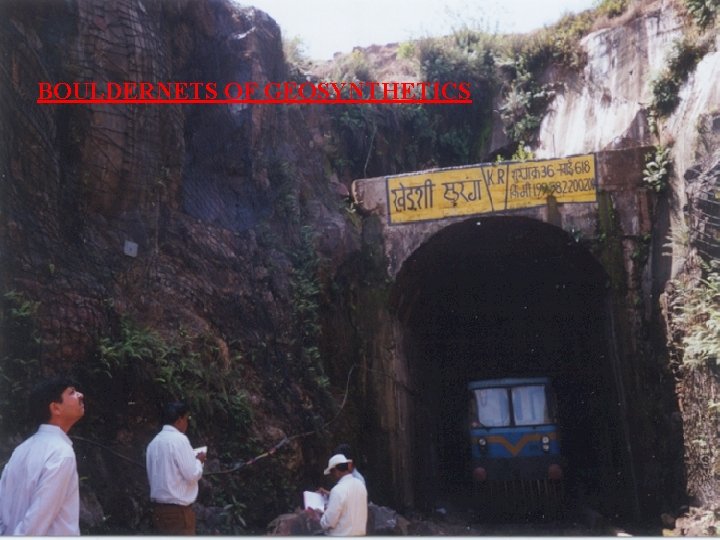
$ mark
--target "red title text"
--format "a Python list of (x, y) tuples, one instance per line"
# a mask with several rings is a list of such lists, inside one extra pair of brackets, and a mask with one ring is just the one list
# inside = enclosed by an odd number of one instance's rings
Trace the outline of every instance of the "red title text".
[(259, 83), (254, 81), (221, 83), (213, 82), (140, 82), (136, 81), (108, 82), (85, 81), (81, 82), (62, 82), (38, 82), (38, 104), (80, 104), (87, 103), (110, 104), (139, 103), (154, 104), (280, 104), (287, 103), (310, 104), (351, 103), (378, 103), (403, 104), (436, 103), (463, 104), (472, 103), (470, 82), (380, 82), (376, 81), (360, 82), (299, 82), (291, 81)]

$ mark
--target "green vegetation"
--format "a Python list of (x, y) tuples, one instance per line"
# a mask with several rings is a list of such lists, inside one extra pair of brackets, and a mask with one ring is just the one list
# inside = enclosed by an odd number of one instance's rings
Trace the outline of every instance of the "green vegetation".
[(371, 81), (375, 80), (374, 73), (365, 53), (361, 50), (354, 50), (349, 54), (342, 57), (333, 65), (333, 72), (329, 79), (333, 81), (354, 82)]
[[(180, 330), (175, 336), (164, 338), (154, 331), (139, 325), (127, 318), (122, 318), (118, 336), (100, 338), (98, 360), (88, 374), (100, 388), (107, 386), (106, 392), (120, 394), (110, 404), (114, 409), (118, 403), (125, 404), (144, 401), (149, 409), (169, 400), (184, 399), (194, 412), (200, 426), (207, 426), (220, 421), (227, 424), (231, 431), (238, 430), (246, 432), (252, 420), (252, 412), (243, 389), (232, 386), (232, 381), (242, 380), (237, 363), (223, 364), (217, 347), (210, 336), (190, 337), (186, 331)], [(106, 423), (108, 417), (102, 416), (98, 421)]]
[(547, 106), (554, 96), (550, 85), (542, 85), (537, 82), (537, 78), (527, 69), (525, 57), (521, 56), (512, 63), (513, 77), (504, 101), (500, 108), (500, 114), (508, 137), (519, 146), (524, 141), (529, 141), (533, 139), (540, 125)]
[(3, 355), (0, 359), (0, 423), (1, 431), (8, 434), (19, 432), (23, 426), (25, 417), (26, 395), (38, 377), (38, 361), (41, 343), (35, 323), (35, 316), (41, 304), (30, 300), (22, 293), (17, 291), (10, 291), (1, 296), (0, 313), (0, 341)]
[(282, 43), (285, 60), (288, 70), (288, 79), (298, 82), (304, 82), (307, 73), (311, 66), (311, 62), (305, 53), (305, 45), (300, 37), (296, 36), (288, 39), (284, 38)]
[(373, 105), (363, 106), (364, 107), (341, 106), (332, 110), (336, 131), (344, 148), (342, 154), (349, 157), (335, 162), (336, 167), (341, 171), (347, 167), (352, 171), (350, 175), (356, 178), (366, 176), (368, 163), (372, 154), (374, 141), (378, 128), (378, 123), (383, 121), (381, 109)]
[(581, 68), (587, 59), (579, 44), (581, 38), (591, 30), (594, 16), (589, 10), (578, 14), (564, 16), (557, 24), (525, 36), (501, 36), (498, 55), (502, 58), (498, 63), (502, 76), (505, 97), (500, 109), (501, 117), (506, 134), (517, 147), (521, 142), (533, 142), (548, 105), (552, 100), (556, 91), (555, 84), (539, 82), (545, 69), (552, 65), (573, 70)]
[(651, 107), (655, 110), (662, 116), (667, 116), (673, 112), (679, 100), (678, 94), (680, 85), (680, 81), (668, 73), (667, 73), (655, 79), (652, 83), (652, 87), (653, 101)]
[(598, 191), (598, 211), (599, 217), (596, 243), (592, 247), (609, 276), (609, 284), (615, 291), (625, 292), (627, 287), (625, 276), (625, 270), (621, 228), (618, 223), (618, 218), (613, 199), (609, 193), (604, 191)]
[(517, 161), (522, 162), (531, 160), (535, 159), (535, 155), (524, 143), (524, 141), (520, 141), (517, 149), (515, 153), (511, 157), (511, 161)]
[[(523, 146), (534, 142), (542, 119), (557, 90), (557, 83), (540, 83), (542, 74), (550, 66), (572, 70), (581, 68), (586, 60), (579, 44), (581, 38), (590, 31), (597, 14), (587, 11), (576, 15), (566, 15), (556, 24), (528, 35), (501, 35), (468, 27), (464, 22), (452, 35), (438, 38), (427, 38), (400, 44), (395, 55), (403, 61), (403, 69), (414, 64), (419, 80), (467, 82), (471, 88), (473, 103), (468, 105), (385, 107), (335, 107), (331, 110), (341, 142), (332, 161), (346, 177), (358, 178), (423, 169), (458, 165), (488, 160), (493, 130), (494, 109), (498, 104), (503, 128), (510, 141), (499, 159), (508, 159)], [(372, 80), (376, 68), (362, 51), (357, 50), (337, 60), (329, 80)], [(624, 9), (625, 1), (601, 3), (608, 14)], [(403, 147), (402, 154), (390, 149)]]
[(295, 253), (293, 277), (291, 281), (293, 288), (293, 320), (297, 327), (297, 333), (299, 341), (298, 361), (293, 363), (293, 368), (297, 371), (297, 380), (303, 380), (307, 383), (309, 388), (319, 389), (324, 391), (329, 387), (329, 382), (323, 370), (319, 345), (319, 340), (321, 331), (320, 320), (320, 285), (318, 275), (320, 261), (314, 248), (312, 230), (308, 227), (302, 227), (302, 245)]
[(671, 301), (673, 324), (684, 331), (684, 335), (682, 339), (683, 364), (689, 367), (694, 367), (707, 363), (720, 364), (720, 263), (713, 261), (709, 265), (705, 265), (704, 272), (705, 276), (697, 279), (677, 279), (673, 281), (676, 292)]
[(407, 42), (400, 43), (397, 50), (397, 57), (401, 59), (411, 59), (415, 57), (416, 53), (415, 44), (411, 41), (405, 41)]
[(643, 182), (657, 193), (663, 192), (666, 188), (668, 184), (669, 174), (671, 163), (669, 159), (669, 153), (670, 149), (662, 146), (656, 146), (654, 154), (646, 154), (646, 166), (643, 171)]
[(553, 26), (544, 28), (528, 35), (518, 36), (507, 36), (508, 43), (507, 47), (510, 56), (524, 58), (525, 65), (530, 72), (537, 74), (542, 70), (552, 65), (574, 69), (578, 69), (585, 65), (586, 57), (580, 46), (580, 39), (589, 33), (596, 18), (596, 14), (591, 11), (585, 11), (577, 14), (569, 14), (564, 16)]
[(268, 178), (273, 188), (274, 204), (274, 211), (280, 221), (295, 227), (299, 226), (300, 221), (299, 188), (297, 181), (297, 171), (294, 163), (274, 156), (270, 161), (268, 165)]
[(690, 230), (686, 223), (683, 221), (674, 226), (666, 239), (668, 241), (663, 246), (667, 251), (663, 252), (665, 256), (672, 256), (674, 251), (675, 252), (687, 253), (690, 246)]
[(720, 9), (720, 3), (716, 0), (685, 0), (685, 5), (689, 13), (696, 25), (702, 29), (706, 28), (715, 22), (717, 14)]
[(642, 265), (647, 264), (650, 252), (652, 236), (647, 233), (640, 236), (637, 240), (635, 247), (632, 252), (630, 256), (632, 260)]
[(673, 47), (667, 59), (667, 65), (664, 71), (651, 83), (653, 99), (650, 108), (659, 117), (668, 116), (674, 111), (679, 101), (679, 89), (708, 50), (709, 44), (701, 44), (689, 38), (685, 38), (675, 42)]
[(630, 0), (596, 0), (594, 7), (597, 13), (608, 17), (609, 18), (614, 18), (623, 14), (626, 10)]
[(565, 16), (557, 24), (528, 35), (519, 36), (511, 35), (498, 36), (465, 28), (448, 38), (420, 41), (419, 57), (423, 75), (427, 80), (472, 80), (474, 99), (480, 90), (486, 93), (487, 99), (480, 110), (482, 124), (485, 128), (477, 140), (460, 139), (466, 143), (459, 147), (469, 149), (486, 148), (490, 131), (492, 98), (500, 92), (503, 96), (500, 112), (505, 132), (516, 148), (525, 142), (533, 142), (549, 102), (554, 98), (555, 88), (553, 84), (539, 82), (541, 73), (551, 65), (559, 65), (574, 69), (581, 67), (586, 61), (579, 45), (580, 38), (588, 33), (592, 25), (593, 17), (590, 12)]

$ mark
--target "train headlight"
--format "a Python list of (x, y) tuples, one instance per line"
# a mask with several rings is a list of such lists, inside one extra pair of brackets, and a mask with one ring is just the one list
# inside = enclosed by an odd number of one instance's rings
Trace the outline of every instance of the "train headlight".
[(485, 438), (481, 437), (477, 439), (477, 443), (481, 452), (486, 452), (487, 450), (487, 441)]
[(542, 450), (547, 453), (550, 449), (550, 440), (548, 436), (543, 436), (541, 440), (542, 444)]

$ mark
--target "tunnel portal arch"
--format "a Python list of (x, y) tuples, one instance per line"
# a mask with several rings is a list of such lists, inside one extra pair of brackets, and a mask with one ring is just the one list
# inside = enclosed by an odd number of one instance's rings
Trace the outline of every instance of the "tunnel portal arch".
[(514, 376), (551, 375), (557, 392), (562, 436), (568, 463), (568, 481), (571, 488), (597, 494), (597, 500), (586, 501), (610, 515), (617, 512), (616, 504), (630, 508), (633, 490), (632, 467), (628, 454), (628, 434), (622, 409), (623, 393), (609, 334), (611, 325), (608, 303), (608, 276), (593, 255), (564, 230), (538, 220), (519, 216), (478, 216), (448, 225), (436, 232), (403, 262), (392, 287), (389, 305), (397, 320), (400, 362), (406, 366), (408, 381), (413, 393), (406, 447), (416, 506), (431, 506), (450, 493), (462, 494), (469, 483), (469, 448), (466, 434), (467, 382), (477, 379)]

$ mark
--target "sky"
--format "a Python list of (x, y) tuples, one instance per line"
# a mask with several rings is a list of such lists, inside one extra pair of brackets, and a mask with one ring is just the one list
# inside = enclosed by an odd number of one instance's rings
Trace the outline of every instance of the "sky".
[(405, 41), (429, 36), (446, 35), (466, 24), (470, 27), (493, 32), (509, 33), (513, 32), (524, 33), (556, 22), (563, 14), (590, 9), (597, 0), (354, 0), (235, 0), (242, 5), (253, 5), (269, 14), (280, 26), (285, 38), (300, 37), (306, 55), (313, 60), (328, 60), (337, 52), (350, 52), (353, 47)]

